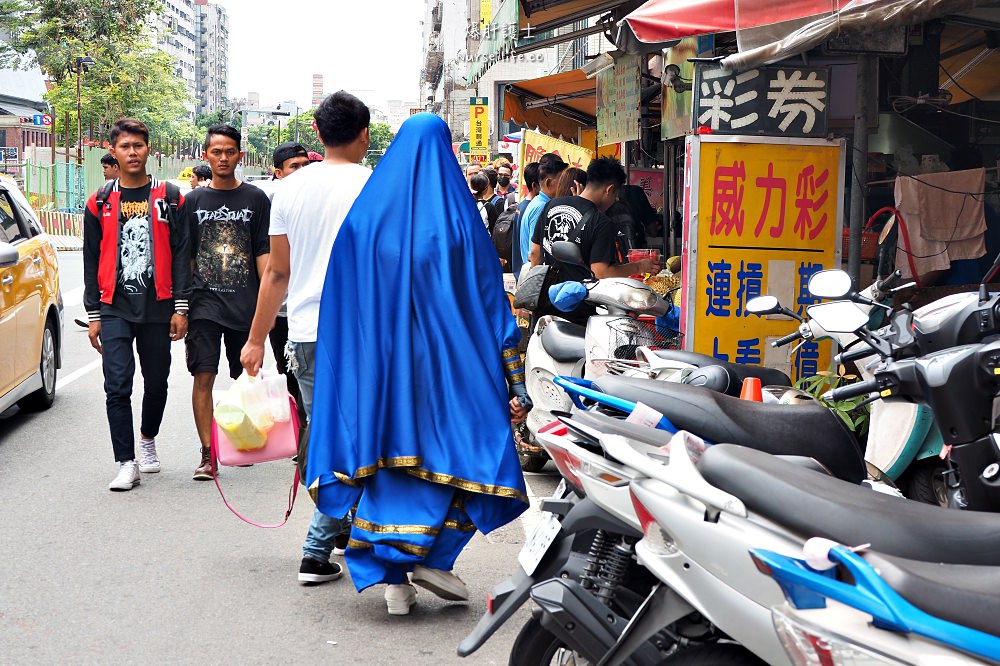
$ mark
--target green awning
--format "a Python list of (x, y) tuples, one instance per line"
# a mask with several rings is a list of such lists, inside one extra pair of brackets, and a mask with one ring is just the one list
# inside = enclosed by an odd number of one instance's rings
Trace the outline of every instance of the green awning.
[(461, 152), (466, 153), (470, 151), (470, 143), (471, 142), (467, 141), (461, 144), (459, 148), (459, 152)]
[(512, 54), (518, 44), (520, 0), (502, 0), (497, 8), (495, 6), (493, 18), (480, 35), (479, 49), (470, 67), (469, 72), (466, 78), (468, 86), (473, 86), (493, 64)]

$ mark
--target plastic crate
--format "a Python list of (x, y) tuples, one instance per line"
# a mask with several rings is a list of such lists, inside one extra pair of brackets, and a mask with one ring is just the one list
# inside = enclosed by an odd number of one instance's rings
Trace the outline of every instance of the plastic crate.
[[(861, 257), (862, 261), (869, 261), (874, 259), (877, 252), (879, 235), (871, 232), (862, 232)], [(842, 258), (845, 262), (849, 254), (849, 240), (850, 234), (849, 229), (843, 229), (842, 244)]]

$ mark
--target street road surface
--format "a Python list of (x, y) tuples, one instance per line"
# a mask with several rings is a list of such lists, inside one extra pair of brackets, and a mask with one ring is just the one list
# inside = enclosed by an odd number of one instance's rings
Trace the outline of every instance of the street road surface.
[[(218, 664), (332, 663), (343, 660), (357, 664), (505, 664), (515, 635), (530, 615), (526, 607), (470, 659), (459, 660), (454, 649), (485, 611), (486, 592), (515, 569), (518, 551), (537, 518), (539, 501), (553, 492), (558, 479), (551, 464), (543, 474), (527, 475), (533, 508), (519, 520), (486, 537), (477, 534), (455, 569), (468, 585), (472, 599), (466, 604), (445, 603), (422, 589), (409, 616), (388, 617), (380, 586), (358, 595), (348, 578), (309, 588), (296, 582), (302, 544), (313, 506), (306, 493), (302, 492), (287, 526), (270, 531), (243, 524), (225, 508), (213, 483), (190, 479), (199, 461), (199, 447), (190, 407), (191, 379), (185, 368), (183, 343), (174, 344), (167, 411), (157, 444), (163, 472), (143, 476), (141, 485), (129, 493), (111, 493), (106, 487), (116, 472), (105, 414), (100, 359), (74, 318), (83, 317), (81, 254), (63, 251), (60, 255), (62, 289), (67, 302), (63, 367), (58, 376), (56, 404), (47, 412), (22, 415), (15, 407), (0, 416), (0, 664)], [(232, 505), (256, 522), (277, 522), (283, 513), (294, 465), (283, 461), (246, 468), (224, 468), (219, 478)], [(142, 380), (137, 373), (133, 401), (137, 428)]]

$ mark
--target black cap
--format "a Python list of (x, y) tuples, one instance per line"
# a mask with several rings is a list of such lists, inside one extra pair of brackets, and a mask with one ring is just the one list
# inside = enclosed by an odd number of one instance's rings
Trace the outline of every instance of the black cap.
[(280, 168), (283, 163), (288, 159), (300, 156), (304, 157), (308, 157), (308, 152), (301, 144), (292, 141), (283, 143), (276, 147), (273, 154), (273, 163), (275, 167)]

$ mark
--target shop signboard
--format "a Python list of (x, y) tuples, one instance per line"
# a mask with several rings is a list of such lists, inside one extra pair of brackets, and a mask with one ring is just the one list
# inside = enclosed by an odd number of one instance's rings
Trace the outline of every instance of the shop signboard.
[(482, 97), (475, 97), (470, 99), (470, 153), (475, 154), (488, 154), (489, 148), (489, 109), (488, 98)]
[(829, 368), (832, 350), (830, 341), (795, 343), (774, 350), (770, 342), (794, 331), (798, 323), (778, 314), (760, 318), (746, 311), (746, 302), (759, 295), (772, 295), (791, 310), (802, 314), (807, 306), (819, 302), (808, 293), (807, 280), (819, 270), (840, 267), (845, 161), (845, 144), (843, 140), (701, 135), (687, 137), (685, 150), (684, 237), (683, 245), (682, 326), (685, 348), (732, 362), (781, 368), (795, 381)]
[(827, 134), (829, 107), (829, 69), (825, 67), (768, 67), (736, 73), (727, 72), (713, 64), (700, 63), (695, 67), (692, 128), (709, 128), (712, 134), (762, 135), (786, 137), (821, 137)]
[(615, 59), (613, 67), (597, 74), (596, 81), (598, 145), (602, 146), (624, 141), (634, 140), (638, 139), (640, 112), (640, 56), (624, 56)]
[[(692, 93), (689, 85), (694, 77), (695, 64), (689, 60), (699, 56), (699, 37), (685, 38), (674, 46), (665, 51), (664, 66), (667, 71), (674, 71), (671, 77), (664, 77), (663, 96), (661, 107), (661, 139), (668, 140), (682, 136), (689, 132), (692, 126)], [(678, 77), (675, 85), (674, 76)]]
[(631, 185), (636, 185), (642, 189), (653, 208), (658, 210), (663, 205), (664, 189), (664, 170), (660, 169), (651, 169), (631, 168), (629, 171), (629, 181)]
[(520, 148), (517, 158), (517, 173), (523, 173), (523, 168), (529, 163), (538, 161), (543, 154), (550, 152), (555, 153), (570, 165), (585, 169), (596, 154), (592, 150), (529, 130), (523, 130)]
[(525, 130), (522, 134), (523, 160), (521, 166), (538, 160), (543, 155), (550, 152), (559, 155), (568, 165), (586, 169), (594, 156), (594, 152), (583, 147), (529, 130)]

